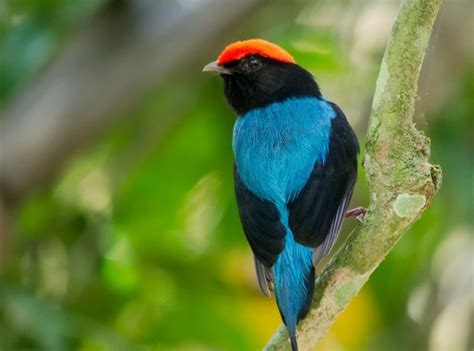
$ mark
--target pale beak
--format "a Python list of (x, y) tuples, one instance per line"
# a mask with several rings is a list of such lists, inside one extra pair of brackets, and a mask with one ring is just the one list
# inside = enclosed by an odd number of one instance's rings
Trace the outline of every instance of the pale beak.
[(228, 75), (232, 74), (231, 70), (228, 69), (221, 66), (215, 61), (208, 63), (203, 69), (203, 72), (208, 72), (220, 74), (226, 74)]

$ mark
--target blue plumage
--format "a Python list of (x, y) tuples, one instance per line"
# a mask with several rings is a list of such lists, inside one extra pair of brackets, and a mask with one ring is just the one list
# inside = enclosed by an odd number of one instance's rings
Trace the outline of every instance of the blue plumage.
[(312, 249), (296, 242), (288, 222), (288, 203), (296, 198), (305, 185), (316, 163), (323, 164), (328, 152), (331, 127), (331, 120), (337, 115), (331, 105), (322, 98), (307, 97), (303, 98), (291, 98), (281, 102), (273, 103), (263, 108), (254, 109), (241, 116), (235, 124), (233, 146), (237, 170), (244, 185), (257, 196), (274, 204), (278, 210), (281, 222), (286, 230), (283, 249), (274, 265), (276, 297), (282, 314), (291, 333), (294, 334), (298, 317), (308, 298), (307, 285), (313, 283), (307, 281), (312, 275)]
[[(312, 249), (296, 242), (291, 231), (287, 225), (286, 225), (287, 233), (285, 237), (285, 246), (274, 266), (275, 280), (275, 293), (278, 305), (289, 331), (289, 335), (295, 335), (296, 331), (296, 325), (302, 310), (307, 303), (309, 295), (313, 292), (306, 287), (310, 284), (314, 284), (313, 279)], [(288, 215), (286, 209), (282, 209), (282, 220), (286, 223), (288, 222)]]
[(263, 293), (268, 296), (274, 291), (280, 312), (289, 332), (292, 351), (297, 351), (296, 324), (308, 314), (314, 288), (315, 276), (314, 265), (329, 253), (339, 233), (344, 215), (352, 195), (357, 175), (358, 141), (339, 106), (323, 98), (318, 85), (309, 72), (295, 63), (289, 54), (274, 44), (260, 40), (249, 40), (232, 44), (224, 49), (218, 60), (207, 65), (203, 70), (219, 73), (224, 80), (224, 93), (229, 104), (239, 116), (234, 128), (233, 148), (235, 156), (234, 181), (237, 204), (244, 233), (253, 252), (258, 282)]
[(336, 115), (332, 107), (325, 100), (312, 97), (305, 98), (291, 98), (285, 101), (273, 103), (266, 107), (252, 110), (241, 116), (235, 124), (233, 146), (237, 168), (245, 185), (258, 196), (279, 205), (286, 204), (295, 198), (304, 186), (316, 162), (323, 162), (328, 152), (331, 121)]

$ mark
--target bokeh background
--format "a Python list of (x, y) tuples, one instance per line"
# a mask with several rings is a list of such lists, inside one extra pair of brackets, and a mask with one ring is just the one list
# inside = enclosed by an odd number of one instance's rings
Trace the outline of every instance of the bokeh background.
[[(220, 78), (201, 73), (202, 66), (214, 59), (227, 43), (240, 39), (258, 37), (272, 40), (290, 51), (299, 63), (315, 74), (325, 96), (341, 105), (363, 144), (377, 73), (399, 2), (389, 0), (243, 1), (197, 0), (130, 1), (122, 0), (0, 0), (0, 350), (259, 350), (281, 322), (274, 301), (260, 295), (254, 275), (252, 258), (240, 226), (233, 194), (231, 137), (234, 117), (224, 100)], [(433, 204), (387, 257), (316, 350), (411, 350), (456, 351), (473, 349), (473, 280), (474, 22), (474, 8), (471, 0), (445, 0), (436, 23), (420, 80), (416, 124), (432, 139), (432, 158), (444, 171), (443, 185)], [(368, 197), (362, 169), (352, 206), (368, 205)], [(342, 240), (357, 223), (347, 219)]]

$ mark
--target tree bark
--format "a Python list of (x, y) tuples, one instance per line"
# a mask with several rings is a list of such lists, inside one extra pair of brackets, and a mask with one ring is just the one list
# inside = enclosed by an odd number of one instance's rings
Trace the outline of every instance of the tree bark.
[[(311, 350), (326, 333), (331, 325), (361, 288), (399, 239), (420, 216), (429, 205), (441, 183), (441, 168), (429, 163), (430, 153), (430, 140), (414, 127), (413, 119), (419, 74), (436, 16), (443, 0), (403, 0), (383, 58), (376, 86), (366, 140), (366, 152), (364, 164), (370, 195), (369, 210), (364, 219), (364, 224), (358, 227), (350, 236), (317, 279), (311, 309), (306, 319), (301, 322), (298, 329), (298, 342), (301, 350)], [(286, 328), (282, 325), (269, 341), (264, 351), (291, 350)]]

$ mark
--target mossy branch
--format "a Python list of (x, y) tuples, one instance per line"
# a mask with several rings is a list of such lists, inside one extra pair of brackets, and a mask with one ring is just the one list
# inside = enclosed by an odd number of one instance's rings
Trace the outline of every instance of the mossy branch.
[[(366, 152), (364, 164), (370, 195), (370, 205), (363, 224), (353, 232), (316, 281), (316, 286), (310, 311), (306, 319), (299, 324), (298, 333), (298, 342), (301, 350), (311, 350), (325, 334), (331, 325), (361, 288), (399, 239), (420, 216), (430, 203), (441, 183), (441, 169), (429, 163), (430, 151), (428, 138), (415, 128), (413, 119), (419, 74), (436, 16), (443, 0), (403, 0), (393, 27), (381, 66), (376, 86), (366, 140)], [(290, 350), (290, 345), (285, 327), (281, 326), (269, 341), (264, 351)]]

